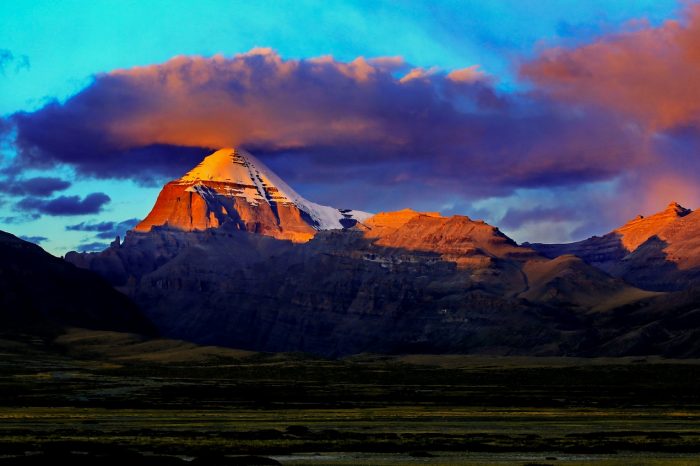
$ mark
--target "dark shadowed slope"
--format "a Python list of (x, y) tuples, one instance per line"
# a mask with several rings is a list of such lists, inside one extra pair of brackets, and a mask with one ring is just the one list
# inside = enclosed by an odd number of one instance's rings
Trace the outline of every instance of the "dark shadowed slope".
[(624, 303), (644, 298), (645, 294), (575, 258), (552, 261), (518, 246), (492, 226), (463, 217), (442, 217), (405, 211), (385, 214), (354, 229), (318, 232), (310, 242), (298, 244), (223, 227), (202, 231), (187, 232), (158, 228), (146, 233), (130, 232), (124, 243), (95, 254), (70, 254), (67, 259), (110, 277), (145, 310), (164, 335), (209, 344), (270, 351), (304, 351), (333, 355), (367, 352), (479, 352), (541, 354), (571, 354), (592, 349), (582, 347), (590, 324), (588, 313), (593, 307), (611, 302)]
[(111, 287), (105, 280), (94, 273), (77, 267), (47, 253), (37, 245), (22, 240), (8, 233), (0, 231), (0, 320), (4, 330), (15, 328), (46, 328), (56, 324), (142, 333), (154, 333), (153, 327), (131, 300)]

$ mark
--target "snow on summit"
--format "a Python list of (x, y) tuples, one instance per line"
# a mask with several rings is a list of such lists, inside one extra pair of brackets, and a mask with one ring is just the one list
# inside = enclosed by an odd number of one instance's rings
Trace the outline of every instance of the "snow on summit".
[(208, 156), (198, 165), (181, 178), (182, 182), (212, 181), (230, 183), (241, 187), (230, 190), (231, 195), (245, 197), (252, 204), (256, 204), (261, 201), (283, 205), (294, 205), (309, 215), (316, 223), (315, 227), (320, 230), (344, 228), (340, 220), (350, 218), (361, 222), (373, 215), (365, 212), (352, 210), (340, 210), (333, 207), (321, 205), (307, 200), (296, 192), (258, 159), (245, 150), (232, 148), (225, 148), (217, 151)]
[(198, 230), (217, 227), (226, 222), (237, 224), (241, 229), (287, 239), (297, 240), (308, 239), (313, 236), (313, 231), (346, 228), (369, 218), (372, 214), (360, 211), (339, 209), (314, 203), (301, 196), (252, 154), (240, 149), (224, 148), (209, 155), (199, 164), (182, 177), (167, 184), (163, 189), (151, 213), (136, 227), (136, 231), (149, 231), (154, 225), (187, 230)]

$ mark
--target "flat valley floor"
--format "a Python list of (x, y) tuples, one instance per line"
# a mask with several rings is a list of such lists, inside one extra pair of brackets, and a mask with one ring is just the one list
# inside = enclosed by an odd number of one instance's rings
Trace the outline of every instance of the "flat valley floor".
[(700, 360), (666, 360), (652, 357), (593, 359), (436, 355), (360, 355), (335, 361), (301, 354), (269, 354), (210, 347), (169, 340), (146, 340), (133, 335), (72, 329), (61, 335), (0, 337), (0, 465), (54, 464), (60, 457), (74, 464), (186, 465), (283, 464), (339, 465), (343, 464), (634, 465), (700, 465)]

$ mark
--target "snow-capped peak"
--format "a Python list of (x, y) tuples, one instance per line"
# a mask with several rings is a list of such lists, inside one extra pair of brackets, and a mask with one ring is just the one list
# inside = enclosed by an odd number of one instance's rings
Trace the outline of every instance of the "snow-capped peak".
[(319, 230), (343, 228), (343, 220), (356, 220), (361, 222), (373, 215), (365, 212), (352, 210), (342, 210), (309, 201), (295, 191), (266, 166), (251, 154), (244, 150), (231, 148), (223, 148), (206, 157), (201, 163), (191, 170), (180, 179), (181, 183), (194, 184), (191, 189), (198, 192), (202, 189), (195, 183), (200, 182), (218, 182), (228, 184), (227, 195), (244, 198), (252, 205), (257, 205), (261, 202), (279, 205), (293, 205), (309, 215), (314, 223), (313, 227)]

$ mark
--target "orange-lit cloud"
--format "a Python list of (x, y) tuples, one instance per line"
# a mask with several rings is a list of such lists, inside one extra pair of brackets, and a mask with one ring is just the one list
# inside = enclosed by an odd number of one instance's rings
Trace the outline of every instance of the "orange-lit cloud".
[(276, 52), (266, 48), (257, 48), (229, 59), (217, 55), (211, 58), (195, 57), (177, 57), (163, 64), (115, 71), (100, 78), (115, 85), (139, 99), (148, 96), (130, 118), (114, 119), (106, 123), (105, 129), (115, 142), (124, 141), (131, 145), (168, 144), (197, 147), (216, 147), (263, 144), (268, 148), (301, 148), (311, 140), (316, 144), (334, 144), (340, 141), (361, 137), (369, 141), (400, 142), (407, 138), (395, 130), (389, 133), (381, 115), (372, 115), (373, 109), (366, 107), (369, 99), (384, 86), (393, 81), (390, 72), (407, 67), (403, 60), (391, 57), (375, 59), (358, 58), (348, 63), (338, 62), (330, 56), (307, 60), (283, 60)]
[[(499, 94), (488, 77), (475, 66), (450, 72), (412, 67), (397, 56), (341, 62), (328, 56), (301, 60), (286, 60), (270, 49), (259, 48), (231, 57), (176, 57), (162, 64), (119, 70), (96, 76), (94, 83), (62, 104), (54, 102), (35, 112), (12, 115), (20, 151), (19, 162), (32, 167), (64, 162), (91, 176), (146, 179), (177, 174), (202, 155), (202, 149), (242, 145), (261, 154), (294, 150), (300, 167), (304, 160), (314, 166), (313, 172), (334, 171), (335, 177), (347, 175), (337, 167), (364, 169), (363, 179), (375, 178), (472, 193), (508, 191), (516, 187), (553, 184), (560, 185), (615, 176), (624, 167), (638, 164), (634, 130), (621, 128), (619, 122), (604, 115), (572, 114), (555, 103), (523, 95)], [(391, 164), (394, 176), (386, 178), (385, 164)], [(200, 149), (196, 154), (186, 148)]]
[(455, 82), (464, 83), (471, 83), (487, 79), (487, 75), (481, 70), (479, 65), (474, 65), (469, 67), (461, 69), (455, 70), (447, 74), (447, 78)]
[(542, 51), (538, 58), (522, 66), (521, 75), (535, 83), (540, 91), (562, 101), (586, 105), (597, 105), (623, 113), (653, 131), (664, 130), (675, 126), (700, 125), (700, 21), (700, 4), (688, 5), (686, 17), (682, 21), (670, 20), (657, 27), (643, 24), (630, 31), (602, 37), (592, 43), (574, 48), (553, 48)]

